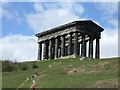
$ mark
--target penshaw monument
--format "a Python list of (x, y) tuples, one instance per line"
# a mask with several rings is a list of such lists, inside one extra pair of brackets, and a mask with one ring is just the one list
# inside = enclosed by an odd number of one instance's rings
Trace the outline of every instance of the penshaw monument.
[[(100, 43), (101, 33), (104, 29), (101, 27), (97, 25), (97, 24), (90, 20), (86, 20), (82, 21), (77, 21), (71, 22), (67, 24), (59, 26), (43, 32), (41, 33), (36, 34), (36, 35), (38, 38), (38, 45), (39, 43), (38, 50), (38, 60), (47, 60), (61, 58), (72, 58), (81, 57), (92, 58), (99, 59), (100, 57)], [(95, 40), (95, 43), (92, 42)]]

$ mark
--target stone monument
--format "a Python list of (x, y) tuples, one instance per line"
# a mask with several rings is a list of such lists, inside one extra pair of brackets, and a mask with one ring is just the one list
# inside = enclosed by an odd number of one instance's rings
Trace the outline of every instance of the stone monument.
[[(43, 32), (36, 34), (36, 35), (38, 38), (38, 45), (39, 43), (38, 52), (38, 60), (47, 60), (61, 58), (68, 58), (85, 57), (99, 59), (100, 57), (100, 43), (101, 33), (104, 29), (92, 21), (90, 20), (86, 20), (82, 21), (77, 21), (71, 22), (67, 24), (59, 26)], [(95, 39), (95, 51), (93, 51), (93, 42)], [(95, 52), (94, 58), (93, 56), (93, 52)], [(88, 43), (88, 47), (87, 49), (87, 45)], [(87, 54), (88, 52), (88, 56)]]

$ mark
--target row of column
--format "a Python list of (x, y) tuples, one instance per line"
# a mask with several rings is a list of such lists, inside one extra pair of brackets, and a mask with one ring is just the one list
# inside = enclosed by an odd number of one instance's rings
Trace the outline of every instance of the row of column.
[[(66, 56), (66, 51), (67, 53), (67, 55), (73, 55), (71, 54), (78, 55), (79, 55), (80, 46), (79, 46), (80, 44), (78, 42), (78, 33), (76, 32), (74, 32), (74, 37), (74, 42), (72, 42), (72, 35), (73, 33), (71, 33), (69, 34), (68, 43), (68, 47), (66, 50), (65, 45), (65, 39), (66, 35), (63, 35), (61, 38), (61, 44), (60, 42), (61, 47), (59, 47), (59, 41), (60, 37), (55, 38), (54, 40), (55, 40), (53, 44), (53, 40), (52, 39), (44, 41), (43, 44), (44, 42), (43, 53), (43, 60), (48, 59), (55, 59), (59, 57), (63, 57)], [(82, 35), (81, 51), (81, 56), (86, 56), (86, 44), (85, 35)], [(90, 37), (89, 42), (89, 52), (88, 57), (93, 58), (93, 41), (94, 39)], [(99, 38), (96, 38), (96, 43), (95, 58), (98, 59), (99, 59)], [(39, 42), (38, 56), (38, 60), (41, 60), (42, 58), (42, 42)], [(54, 47), (53, 45), (54, 43)]]

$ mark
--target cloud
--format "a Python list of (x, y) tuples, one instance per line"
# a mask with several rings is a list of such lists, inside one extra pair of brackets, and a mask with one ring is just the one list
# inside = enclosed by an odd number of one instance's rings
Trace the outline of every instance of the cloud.
[[(105, 3), (101, 2), (103, 3), (98, 3), (97, 2), (96, 7), (102, 11), (103, 12), (102, 19), (102, 20), (106, 22), (106, 24), (108, 24), (105, 28), (104, 26), (104, 31), (102, 32), (101, 39), (101, 58), (117, 57), (118, 57), (118, 22), (117, 18), (118, 10), (118, 3), (116, 2), (110, 3), (112, 2), (103, 2)], [(117, 16), (114, 16), (115, 15)]]
[(118, 12), (118, 2), (100, 2), (102, 3), (97, 3), (97, 6), (99, 9), (104, 11), (103, 14), (108, 15), (112, 15)]
[(44, 10), (44, 8), (43, 8), (41, 3), (34, 3), (34, 5), (33, 5), (36, 11), (36, 12), (40, 13), (38, 12), (43, 12)]
[(113, 28), (118, 28), (118, 20), (116, 19), (111, 19), (107, 21), (109, 22), (108, 23), (113, 26), (115, 27)]
[(28, 0), (30, 1), (26, 0), (1, 0), (1, 2), (119, 2), (119, 0)]
[(103, 31), (101, 38), (101, 58), (105, 58), (114, 57), (118, 57), (118, 30), (116, 29), (112, 30), (114, 29), (111, 30), (110, 28), (106, 28), (105, 31)]
[[(49, 4), (51, 3), (44, 4), (40, 2), (37, 2), (33, 4), (33, 6), (35, 10), (35, 12), (31, 13), (27, 13), (26, 12), (25, 17), (29, 25), (34, 31), (36, 33), (38, 33), (54, 27), (67, 23), (71, 21), (78, 20), (86, 20), (80, 15), (84, 14), (85, 8), (80, 4), (71, 2), (69, 3), (61, 3)], [(1, 39), (0, 40), (0, 51), (2, 51), (0, 55), (2, 55), (0, 59), (8, 59), (20, 61), (34, 60), (37, 59), (37, 41), (35, 37), (36, 36), (32, 36), (14, 35), (11, 35), (4, 37)], [(109, 20), (107, 18), (106, 22), (115, 27), (113, 28), (106, 27), (103, 29), (106, 29), (102, 32), (101, 41), (101, 58), (110, 57), (114, 57), (118, 55), (118, 39), (117, 24), (117, 20), (114, 18), (113, 18)], [(117, 11), (112, 12), (106, 11), (106, 13), (114, 14)], [(11, 12), (8, 11), (8, 13), (4, 14), (7, 18), (7, 14), (10, 16)], [(19, 18), (19, 13), (16, 12), (15, 16)], [(18, 19), (16, 18), (20, 24), (21, 20), (20, 22), (21, 19)], [(99, 24), (101, 24), (96, 21), (93, 22), (95, 22)], [(101, 10), (103, 10), (102, 8)], [(95, 44), (95, 41), (94, 42)]]
[(37, 58), (37, 41), (35, 37), (36, 36), (31, 36), (15, 35), (10, 35), (5, 37), (1, 39), (0, 40), (0, 51), (2, 51), (2, 57), (0, 59), (3, 60), (7, 59), (21, 61), (25, 61), (36, 60)]
[(14, 8), (11, 3), (6, 2), (2, 2), (0, 5), (0, 19), (4, 18), (5, 19), (10, 20), (14, 20), (18, 23), (16, 24), (22, 24), (23, 20), (24, 22), (24, 17), (20, 16), (20, 13), (19, 15), (18, 10), (14, 10), (10, 11), (9, 8), (10, 6), (11, 9)]
[[(32, 13), (26, 14), (27, 21), (29, 25), (36, 33), (52, 28), (66, 23), (76, 20), (80, 19), (80, 15), (84, 13), (84, 9), (81, 4), (79, 4), (75, 3), (75, 4), (71, 2), (67, 3), (63, 3), (64, 2), (60, 3), (41, 3), (43, 4), (39, 3), (34, 3), (34, 5), (33, 5), (36, 12), (37, 13)], [(79, 16), (77, 15), (75, 14), (79, 14)]]
[(6, 17), (8, 19), (13, 19), (14, 18), (13, 14), (9, 12), (6, 8), (8, 7), (8, 3), (2, 3), (4, 2), (0, 3), (0, 17), (3, 18), (1, 17)]
[[(5, 37), (1, 39), (0, 40), (0, 51), (2, 51), (0, 55), (2, 55), (0, 59), (2, 60), (9, 59), (15, 61), (13, 60), (22, 61), (20, 62), (25, 61), (32, 61), (37, 59), (37, 38), (36, 40), (35, 36), (31, 36), (15, 35), (10, 35)], [(100, 39), (101, 49), (101, 58), (105, 58), (116, 57), (118, 56), (118, 34), (117, 30), (110, 30), (109, 28), (103, 32), (102, 31), (101, 41)], [(94, 52), (95, 50), (95, 40), (94, 42)]]
[[(47, 4), (35, 3), (34, 6), (36, 13), (31, 13), (26, 15), (29, 24), (33, 29), (36, 33), (39, 32), (43, 31), (50, 28), (63, 24), (71, 21), (79, 19), (83, 20), (85, 20), (77, 15), (78, 13), (80, 16), (84, 13), (85, 9), (81, 4), (71, 3), (63, 3), (65, 4), (58, 3), (54, 5), (50, 5), (48, 2)], [(101, 58), (109, 57), (113, 57), (118, 56), (118, 44), (117, 21), (116, 19), (112, 17), (110, 20), (108, 19), (105, 21), (108, 23), (113, 26), (114, 26), (114, 28), (110, 28), (106, 27), (103, 29), (105, 29), (103, 33), (102, 31), (101, 46)], [(106, 3), (101, 3), (100, 2), (99, 7), (101, 6), (101, 10), (104, 10), (104, 14), (109, 14), (113, 15), (113, 14), (117, 13), (115, 3), (114, 5), (111, 3), (110, 5)], [(101, 24), (96, 21), (92, 20), (95, 22), (99, 25), (101, 26)], [(114, 11), (110, 12), (111, 8)], [(107, 8), (104, 7), (107, 6)], [(111, 4), (112, 6), (110, 6)], [(95, 44), (95, 40), (94, 43)], [(95, 45), (93, 46), (95, 47)], [(94, 49), (95, 52), (95, 48)]]

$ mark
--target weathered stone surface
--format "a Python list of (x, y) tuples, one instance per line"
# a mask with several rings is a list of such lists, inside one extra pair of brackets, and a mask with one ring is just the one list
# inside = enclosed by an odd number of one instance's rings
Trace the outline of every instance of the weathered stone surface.
[(95, 58), (98, 59), (99, 59), (99, 52), (100, 54), (99, 45), (99, 38), (97, 38), (96, 41), (96, 45)]
[(44, 45), (43, 54), (43, 60), (46, 60), (47, 58), (47, 41), (44, 41)]
[(86, 44), (85, 39), (85, 35), (83, 35), (82, 38), (82, 43), (81, 50), (81, 54), (82, 56), (86, 56)]
[(39, 42), (38, 51), (38, 60), (42, 60), (42, 44), (43, 43)]
[(76, 31), (74, 34), (74, 54), (77, 55), (78, 55), (78, 33)]
[(52, 59), (52, 40), (49, 40), (49, 60)]
[[(93, 32), (98, 32), (96, 31), (102, 32), (103, 30), (103, 28), (102, 28), (92, 21), (90, 20), (85, 20), (83, 21), (77, 21), (71, 22), (67, 24), (63, 25), (57, 27), (46, 31), (41, 33), (36, 34), (37, 37), (42, 37), (53, 33), (60, 32), (60, 31), (65, 32), (64, 30), (69, 28), (67, 27), (71, 28), (72, 27), (80, 28), (76, 30), (83, 31), (87, 30), (85, 31), (88, 32), (90, 31)], [(86, 28), (87, 28), (87, 29), (86, 30)]]
[(93, 58), (93, 38), (90, 38), (89, 43), (89, 57), (92, 58)]
[(61, 49), (61, 53), (62, 57), (65, 56), (65, 35), (63, 35), (62, 38)]
[(76, 31), (76, 28), (75, 27), (71, 27), (71, 28), (64, 29), (64, 31), (60, 31), (46, 35), (39, 38), (38, 37), (38, 42), (40, 42), (46, 40), (47, 37), (47, 39), (56, 38), (58, 35), (61, 36), (65, 34), (69, 34), (68, 33)]
[[(99, 39), (101, 38), (101, 33), (103, 30), (103, 28), (102, 28), (90, 20), (87, 20), (83, 21), (76, 21), (63, 25), (60, 26), (49, 30), (41, 33), (36, 34), (36, 35), (38, 38), (38, 43), (40, 43), (38, 49), (38, 60), (41, 60), (42, 58), (42, 49), (43, 51), (43, 60), (49, 59), (65, 58), (65, 57), (68, 58), (73, 56), (74, 57), (83, 57), (94, 58), (93, 55), (93, 42), (96, 38), (96, 45), (95, 54), (95, 58), (98, 59), (100, 58), (100, 48), (99, 43), (100, 43)], [(89, 40), (89, 47), (87, 52), (87, 46)], [(88, 51), (88, 57), (86, 54)], [(42, 46), (43, 43), (43, 48)]]
[(58, 58), (58, 36), (55, 40), (55, 59)]
[(72, 33), (68, 34), (71, 36), (69, 36), (68, 47), (68, 55), (72, 55)]

